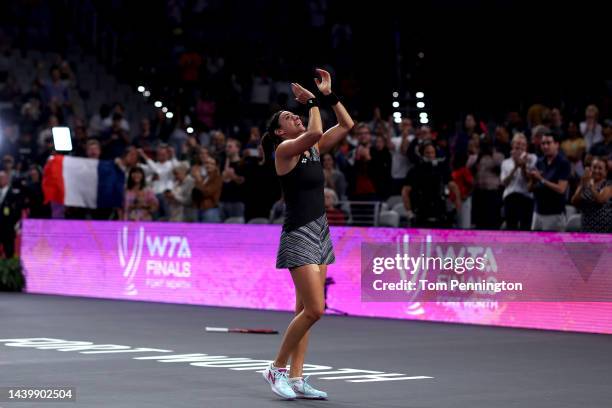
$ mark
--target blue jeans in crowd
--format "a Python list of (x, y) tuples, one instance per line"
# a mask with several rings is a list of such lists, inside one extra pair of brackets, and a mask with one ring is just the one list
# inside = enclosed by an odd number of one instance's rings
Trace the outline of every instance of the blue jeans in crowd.
[(197, 216), (198, 222), (211, 223), (221, 223), (221, 212), (219, 208), (211, 208), (206, 210), (200, 209), (198, 210), (198, 214)]
[(231, 217), (244, 217), (245, 207), (244, 202), (220, 202), (220, 206), (222, 214), (224, 220)]

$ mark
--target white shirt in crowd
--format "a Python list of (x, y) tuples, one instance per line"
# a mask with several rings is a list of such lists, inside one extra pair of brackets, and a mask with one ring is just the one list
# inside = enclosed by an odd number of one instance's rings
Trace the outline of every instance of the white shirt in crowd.
[[(504, 190), (503, 194), (503, 198), (513, 193), (519, 193), (529, 197), (534, 197), (528, 188), (528, 180), (525, 178), (520, 169), (518, 169), (508, 185)], [(508, 177), (516, 165), (514, 159), (511, 157), (504, 160), (501, 165), (501, 171), (500, 178), (502, 182), (507, 177)], [(527, 156), (527, 171), (536, 167), (535, 166), (537, 161), (537, 155), (529, 153)]]
[[(391, 138), (391, 141), (394, 147), (393, 151), (391, 152), (392, 158), (391, 173), (392, 179), (401, 179), (405, 178), (409, 169), (409, 164), (408, 160), (407, 155), (401, 152), (402, 136), (396, 136)], [(414, 139), (414, 135), (408, 135), (408, 144)]]
[(179, 164), (175, 157), (170, 160), (168, 160), (163, 163), (155, 162), (151, 159), (147, 159), (146, 164), (142, 166), (150, 176), (158, 175), (158, 178), (152, 182), (152, 187), (155, 194), (160, 194), (167, 190), (173, 190), (175, 182), (173, 172), (174, 167)]
[(170, 211), (170, 221), (192, 221), (194, 215), (191, 207), (192, 203), (192, 191), (194, 187), (194, 180), (191, 175), (187, 175), (184, 181), (181, 183), (176, 182), (174, 187), (172, 190), (172, 194), (176, 202), (172, 201), (169, 203)]

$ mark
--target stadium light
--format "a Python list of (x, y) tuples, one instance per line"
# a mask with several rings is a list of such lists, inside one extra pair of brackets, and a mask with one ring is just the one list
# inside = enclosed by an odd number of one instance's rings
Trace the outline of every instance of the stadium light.
[(425, 117), (421, 117), (420, 119), (420, 123), (422, 124), (426, 124), (429, 123), (429, 119)]
[(392, 95), (393, 95), (393, 98), (397, 98), (399, 97), (399, 93), (396, 91), (394, 91)]
[(424, 98), (424, 92), (418, 91), (420, 92), (416, 92), (416, 98), (420, 99)]
[(428, 113), (426, 112), (423, 112), (419, 113), (419, 116), (422, 118), (426, 118), (428, 117)]
[(192, 134), (194, 131), (193, 127), (187, 127), (187, 129), (186, 130), (188, 134)]
[(425, 103), (423, 102), (417, 102), (416, 106), (421, 109), (425, 107)]
[(169, 112), (168, 111), (168, 108), (166, 107), (162, 107), (162, 111), (165, 113)]
[(146, 92), (145, 90), (143, 94), (145, 97), (149, 97), (151, 95), (150, 91), (146, 90)]
[(402, 115), (401, 112), (396, 111), (396, 112), (393, 113), (393, 116), (396, 118), (401, 118)]
[(163, 105), (161, 101), (155, 101), (154, 106), (158, 108), (162, 107), (162, 105)]
[(171, 119), (173, 117), (173, 113), (171, 112), (167, 112), (166, 115), (167, 118)]
[(398, 104), (400, 103), (396, 101), (392, 103), (392, 105), (394, 108), (398, 108), (400, 104)]
[(145, 87), (141, 85), (137, 87), (138, 91), (138, 92), (143, 93), (145, 91)]
[(395, 116), (394, 121), (396, 124), (400, 124), (402, 122), (402, 118), (400, 117), (396, 117)]

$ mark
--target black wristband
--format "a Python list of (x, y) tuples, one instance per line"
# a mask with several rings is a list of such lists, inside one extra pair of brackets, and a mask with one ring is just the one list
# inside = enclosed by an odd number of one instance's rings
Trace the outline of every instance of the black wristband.
[(319, 107), (320, 106), (319, 101), (317, 98), (314, 97), (307, 100), (306, 105), (308, 108), (309, 109), (316, 106), (317, 107)]
[(339, 99), (335, 93), (331, 92), (330, 94), (326, 95), (322, 94), (322, 99), (326, 106), (333, 106), (337, 104), (337, 103), (341, 101)]

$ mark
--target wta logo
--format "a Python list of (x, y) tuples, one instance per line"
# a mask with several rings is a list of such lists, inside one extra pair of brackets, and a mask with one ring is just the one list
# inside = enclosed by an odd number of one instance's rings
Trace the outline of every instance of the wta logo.
[[(119, 261), (122, 269), (125, 282), (124, 294), (132, 296), (138, 294), (138, 291), (134, 283), (135, 274), (138, 269), (142, 255), (144, 240), (144, 227), (139, 228), (135, 237), (133, 240), (133, 244), (130, 251), (129, 240), (129, 231), (127, 226), (125, 226), (119, 231), (118, 238), (118, 247)], [(128, 260), (128, 254), (130, 255)]]
[(125, 283), (124, 294), (132, 296), (138, 294), (138, 290), (136, 286), (136, 276), (141, 264), (145, 242), (147, 250), (147, 258), (144, 263), (144, 270), (146, 278), (143, 283), (150, 288), (157, 288), (164, 287), (174, 289), (191, 287), (189, 280), (191, 273), (191, 252), (188, 240), (183, 236), (162, 236), (145, 234), (145, 227), (139, 227), (131, 238), (128, 226), (124, 226), (118, 233), (118, 248), (119, 262), (123, 270), (123, 276)]

